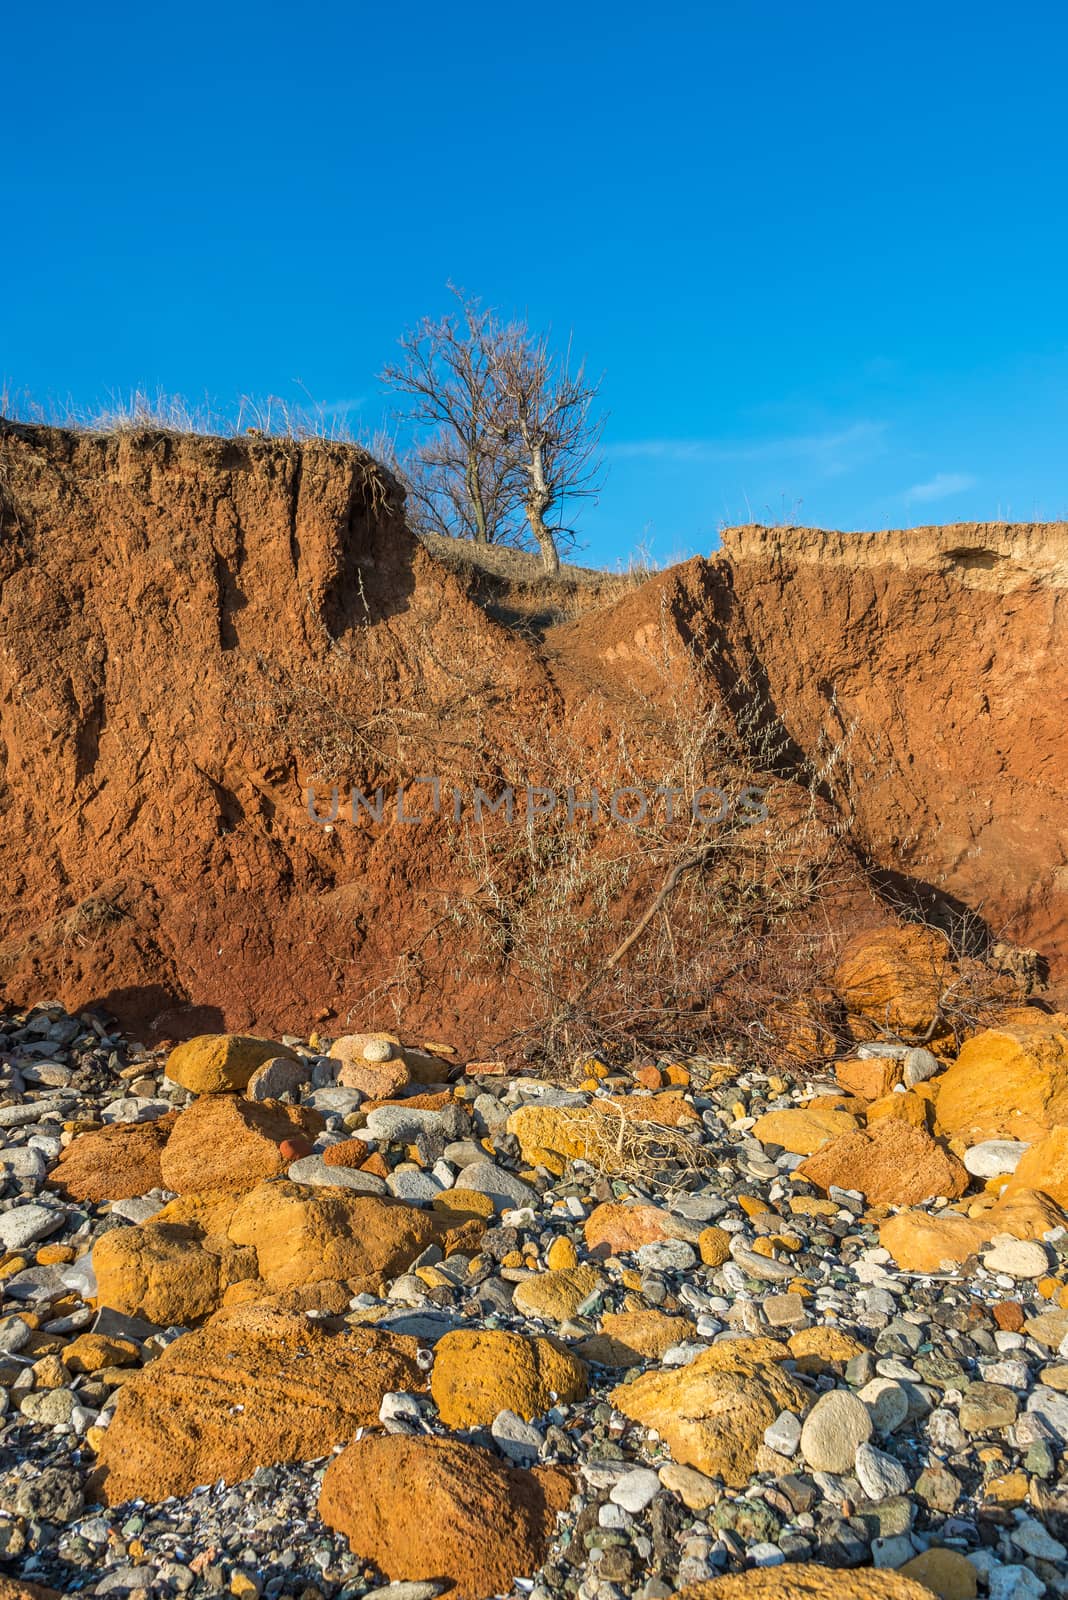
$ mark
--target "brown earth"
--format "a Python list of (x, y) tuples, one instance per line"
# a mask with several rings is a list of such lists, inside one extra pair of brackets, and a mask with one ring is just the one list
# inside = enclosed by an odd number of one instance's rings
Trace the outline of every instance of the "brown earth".
[[(833, 838), (845, 792), (856, 809), (849, 845), (819, 879), (840, 938), (890, 918), (885, 899), (945, 922), (980, 906), (989, 934), (1048, 957), (1057, 982), (1068, 981), (1068, 798), (1062, 736), (1068, 685), (1062, 670), (1068, 531), (1063, 525), (959, 527), (877, 535), (822, 534), (811, 529), (733, 529), (721, 552), (636, 582), (566, 585), (553, 604), (510, 605), (509, 581), (431, 556), (403, 524), (396, 484), (358, 449), (320, 442), (210, 439), (141, 431), (100, 437), (0, 422), (0, 982), (18, 1004), (47, 994), (79, 1009), (96, 1003), (135, 1026), (149, 1042), (223, 1029), (329, 1033), (403, 1025), (489, 1058), (533, 1016), (563, 969), (577, 1004), (663, 879), (664, 853), (615, 879), (635, 835), (622, 823), (601, 822), (595, 852), (600, 878), (579, 859), (503, 918), (487, 885), (499, 869), (523, 875), (523, 860), (488, 858), (477, 831), (454, 825), (450, 787), (574, 782), (579, 798), (626, 780), (650, 792), (686, 766), (682, 743), (711, 726), (698, 774), (715, 784), (721, 755), (771, 783), (769, 822), (745, 839), (764, 883), (809, 873), (815, 883), (834, 856), (801, 824), (812, 817)], [(444, 786), (442, 816), (417, 827), (399, 821), (396, 781), (438, 774)], [(308, 815), (309, 783), (325, 817), (331, 785), (384, 791), (383, 822), (342, 810), (329, 830)], [(648, 1005), (682, 1016), (721, 985), (715, 963), (668, 991), (649, 977)], [(812, 797), (796, 776), (846, 739), (837, 781)], [(718, 961), (747, 939), (773, 937), (773, 921), (724, 919)], [(576, 951), (566, 936), (611, 887), (609, 916)], [(694, 928), (707, 929), (730, 873), (688, 904)], [(499, 818), (488, 826), (491, 852), (511, 849), (526, 836)], [(544, 982), (518, 956), (539, 945), (553, 981)], [(407, 811), (429, 809), (430, 789), (410, 791)], [(641, 975), (641, 945), (623, 967)]]

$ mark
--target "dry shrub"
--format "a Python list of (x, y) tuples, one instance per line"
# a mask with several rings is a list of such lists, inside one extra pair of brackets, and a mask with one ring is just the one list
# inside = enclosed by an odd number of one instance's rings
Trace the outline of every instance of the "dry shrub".
[[(477, 887), (453, 912), (459, 943), (477, 964), (490, 957), (506, 972), (517, 1018), (509, 1044), (548, 1063), (594, 1048), (623, 1060), (650, 1049), (734, 1050), (759, 1060), (781, 1047), (769, 1017), (812, 989), (829, 962), (835, 900), (858, 878), (848, 849), (849, 805), (836, 810), (832, 797), (848, 790), (839, 773), (848, 763), (848, 737), (811, 764), (782, 776), (788, 737), (755, 685), (736, 685), (733, 709), (708, 691), (695, 662), (679, 677), (677, 656), (660, 664), (653, 695), (630, 709), (601, 755), (602, 794), (616, 786), (677, 788), (687, 799), (712, 784), (736, 798), (751, 784), (767, 790), (769, 815), (757, 821), (735, 809), (719, 824), (706, 825), (681, 803), (671, 821), (664, 806), (635, 826), (560, 813), (515, 829), (469, 822), (457, 845), (463, 876)], [(560, 730), (532, 739), (526, 758), (531, 780), (562, 792), (589, 764), (589, 747)]]
[(617, 1112), (610, 1101), (598, 1098), (568, 1121), (569, 1136), (585, 1145), (583, 1160), (603, 1175), (622, 1178), (644, 1190), (666, 1194), (691, 1188), (694, 1179), (716, 1167), (722, 1158), (712, 1146), (696, 1143), (698, 1132), (689, 1133), (684, 1129), (637, 1122)]

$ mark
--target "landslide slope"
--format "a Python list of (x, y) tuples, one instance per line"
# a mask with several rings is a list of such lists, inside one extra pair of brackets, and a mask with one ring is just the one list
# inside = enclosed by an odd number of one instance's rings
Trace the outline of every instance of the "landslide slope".
[[(1062, 751), (1065, 528), (930, 531), (842, 537), (795, 530), (736, 530), (721, 557), (609, 587), (554, 626), (508, 626), (471, 577), (433, 558), (407, 531), (397, 484), (362, 451), (333, 443), (204, 438), (144, 431), (97, 436), (3, 422), (0, 444), (0, 982), (14, 1001), (100, 1002), (154, 1038), (225, 1026), (238, 1030), (403, 1022), (478, 1050), (507, 1035), (531, 923), (500, 910), (484, 838), (450, 821), (450, 787), (633, 781), (651, 787), (689, 766), (711, 783), (717, 758), (750, 746), (754, 769), (781, 783), (770, 828), (803, 814), (832, 830), (843, 787), (810, 794), (823, 739), (849, 725), (857, 842), (835, 879), (841, 933), (884, 914), (870, 896), (872, 866), (994, 912), (999, 931), (1064, 963), (1068, 820)], [(665, 856), (651, 850), (647, 870), (620, 878), (605, 922), (612, 872), (582, 883), (576, 852), (570, 892), (588, 927), (623, 935), (661, 878)], [(442, 815), (418, 827), (399, 824), (392, 808), (397, 781), (432, 774), (443, 780)], [(385, 789), (383, 823), (346, 820), (345, 793)], [(514, 872), (529, 905), (540, 893), (536, 845)], [(343, 809), (331, 828), (308, 816), (309, 783), (325, 816), (334, 783)], [(550, 962), (577, 959), (560, 904)], [(625, 830), (598, 846), (609, 863)]]

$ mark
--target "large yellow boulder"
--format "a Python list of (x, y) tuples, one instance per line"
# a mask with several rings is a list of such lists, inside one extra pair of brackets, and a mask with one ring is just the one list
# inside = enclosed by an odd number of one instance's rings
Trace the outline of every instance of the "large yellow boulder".
[(1068, 1126), (1059, 1126), (1025, 1152), (1002, 1192), (1003, 1197), (1009, 1197), (1023, 1190), (1036, 1190), (1048, 1196), (1061, 1207), (1068, 1208)]
[(161, 1326), (194, 1324), (217, 1309), (227, 1288), (233, 1283), (258, 1276), (255, 1253), (237, 1247), (219, 1235), (204, 1237), (196, 1226), (151, 1221), (136, 1227), (112, 1230), (100, 1237), (92, 1252), (99, 1304), (127, 1315), (139, 1316)]
[(307, 1154), (317, 1133), (326, 1125), (322, 1116), (311, 1108), (290, 1106), (272, 1100), (257, 1102), (235, 1095), (208, 1094), (192, 1102), (178, 1117), (159, 1158), (163, 1186), (177, 1194), (234, 1187), (248, 1189), (258, 1181), (282, 1175), (295, 1157), (286, 1146), (299, 1141)]
[(846, 1571), (810, 1563), (798, 1563), (756, 1569), (693, 1584), (679, 1590), (672, 1600), (935, 1600), (935, 1593), (923, 1584), (891, 1570), (857, 1569)]
[(957, 1266), (971, 1255), (976, 1254), (997, 1234), (1009, 1234), (1018, 1239), (1037, 1239), (1050, 1229), (1065, 1225), (1068, 1219), (1055, 1203), (1038, 1192), (1021, 1190), (1010, 1197), (1004, 1197), (975, 1218), (948, 1211), (932, 1214), (917, 1210), (903, 1211), (880, 1226), (880, 1245), (889, 1251), (900, 1268), (907, 1271), (934, 1273)]
[(1003, 1137), (1030, 1143), (1039, 1140), (1057, 1125), (1068, 1124), (1068, 1016), (1048, 1016), (1042, 1023), (1002, 1026), (983, 1031), (965, 1042), (955, 1063), (941, 1076), (935, 1103), (939, 1129), (969, 1146), (986, 1140)]
[(257, 1037), (226, 1034), (208, 1034), (195, 1037), (176, 1046), (167, 1057), (166, 1076), (195, 1094), (231, 1093), (243, 1091), (258, 1068), (266, 1061), (278, 1057), (297, 1060), (295, 1053), (277, 1042)]
[(490, 1424), (501, 1410), (510, 1410), (529, 1421), (559, 1404), (581, 1399), (586, 1393), (586, 1365), (552, 1337), (529, 1338), (506, 1330), (456, 1330), (446, 1334), (437, 1344), (430, 1389), (442, 1421), (450, 1428), (464, 1428)]
[[(834, 978), (834, 988), (844, 1002), (852, 1023), (865, 1020), (881, 1029), (910, 1038), (924, 1035), (934, 1022), (942, 996), (952, 980), (955, 969), (946, 936), (921, 926), (890, 927), (859, 935), (848, 944), (841, 957)], [(865, 1029), (853, 1028), (854, 1033), (863, 1036)]]
[(478, 1219), (458, 1219), (415, 1208), (397, 1200), (326, 1186), (304, 1186), (284, 1181), (263, 1184), (241, 1197), (227, 1229), (231, 1241), (255, 1250), (261, 1278), (273, 1289), (282, 1290), (325, 1280), (347, 1280), (356, 1286), (353, 1292), (376, 1292), (385, 1281), (397, 1277), (433, 1242), (447, 1252), (465, 1242), (473, 1249), (484, 1228)]
[(376, 1424), (384, 1394), (397, 1390), (422, 1390), (426, 1383), (417, 1363), (418, 1345), (416, 1339), (361, 1329), (326, 1330), (303, 1315), (252, 1305), (221, 1313), (202, 1329), (184, 1335), (120, 1388), (113, 1418), (100, 1446), (98, 1484), (108, 1505), (139, 1495), (155, 1502), (219, 1479), (232, 1483), (248, 1477), (257, 1467), (327, 1455), (363, 1427)]
[(801, 1415), (808, 1406), (808, 1392), (779, 1365), (790, 1356), (788, 1347), (773, 1340), (758, 1338), (733, 1340), (712, 1346), (683, 1368), (652, 1371), (614, 1389), (608, 1399), (623, 1415), (661, 1434), (677, 1464), (692, 1466), (711, 1476), (721, 1476), (730, 1487), (743, 1487), (751, 1481), (764, 1433), (783, 1409)]
[(864, 1129), (849, 1133), (824, 1146), (798, 1166), (797, 1175), (826, 1192), (833, 1186), (862, 1193), (870, 1204), (908, 1206), (936, 1196), (955, 1198), (965, 1193), (971, 1179), (961, 1162), (923, 1129), (903, 1120), (884, 1118)]
[(833, 1139), (856, 1129), (858, 1124), (855, 1118), (846, 1111), (811, 1107), (770, 1111), (757, 1119), (752, 1130), (753, 1136), (762, 1143), (776, 1145), (793, 1154), (806, 1156), (812, 1154)]

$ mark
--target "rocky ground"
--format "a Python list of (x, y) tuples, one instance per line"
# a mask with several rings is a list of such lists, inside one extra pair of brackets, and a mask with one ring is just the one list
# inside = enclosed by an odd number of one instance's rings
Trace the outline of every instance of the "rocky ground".
[(1068, 1097), (1068, 1022), (1026, 1007), (967, 1041), (957, 1059), (876, 1038), (836, 1062), (768, 1074), (705, 1059), (661, 1060), (618, 1071), (592, 1058), (567, 1089), (380, 1035), (262, 1041), (212, 1035), (155, 1055), (110, 1030), (101, 1016), (45, 1005), (0, 1023), (0, 1409), (4, 1410), (0, 1504), (0, 1593), (29, 1593), (26, 1583), (96, 1595), (363, 1596), (384, 1588), (397, 1600), (456, 1594), (656, 1600), (705, 1582), (704, 1595), (1038, 1598), (1068, 1590)]

